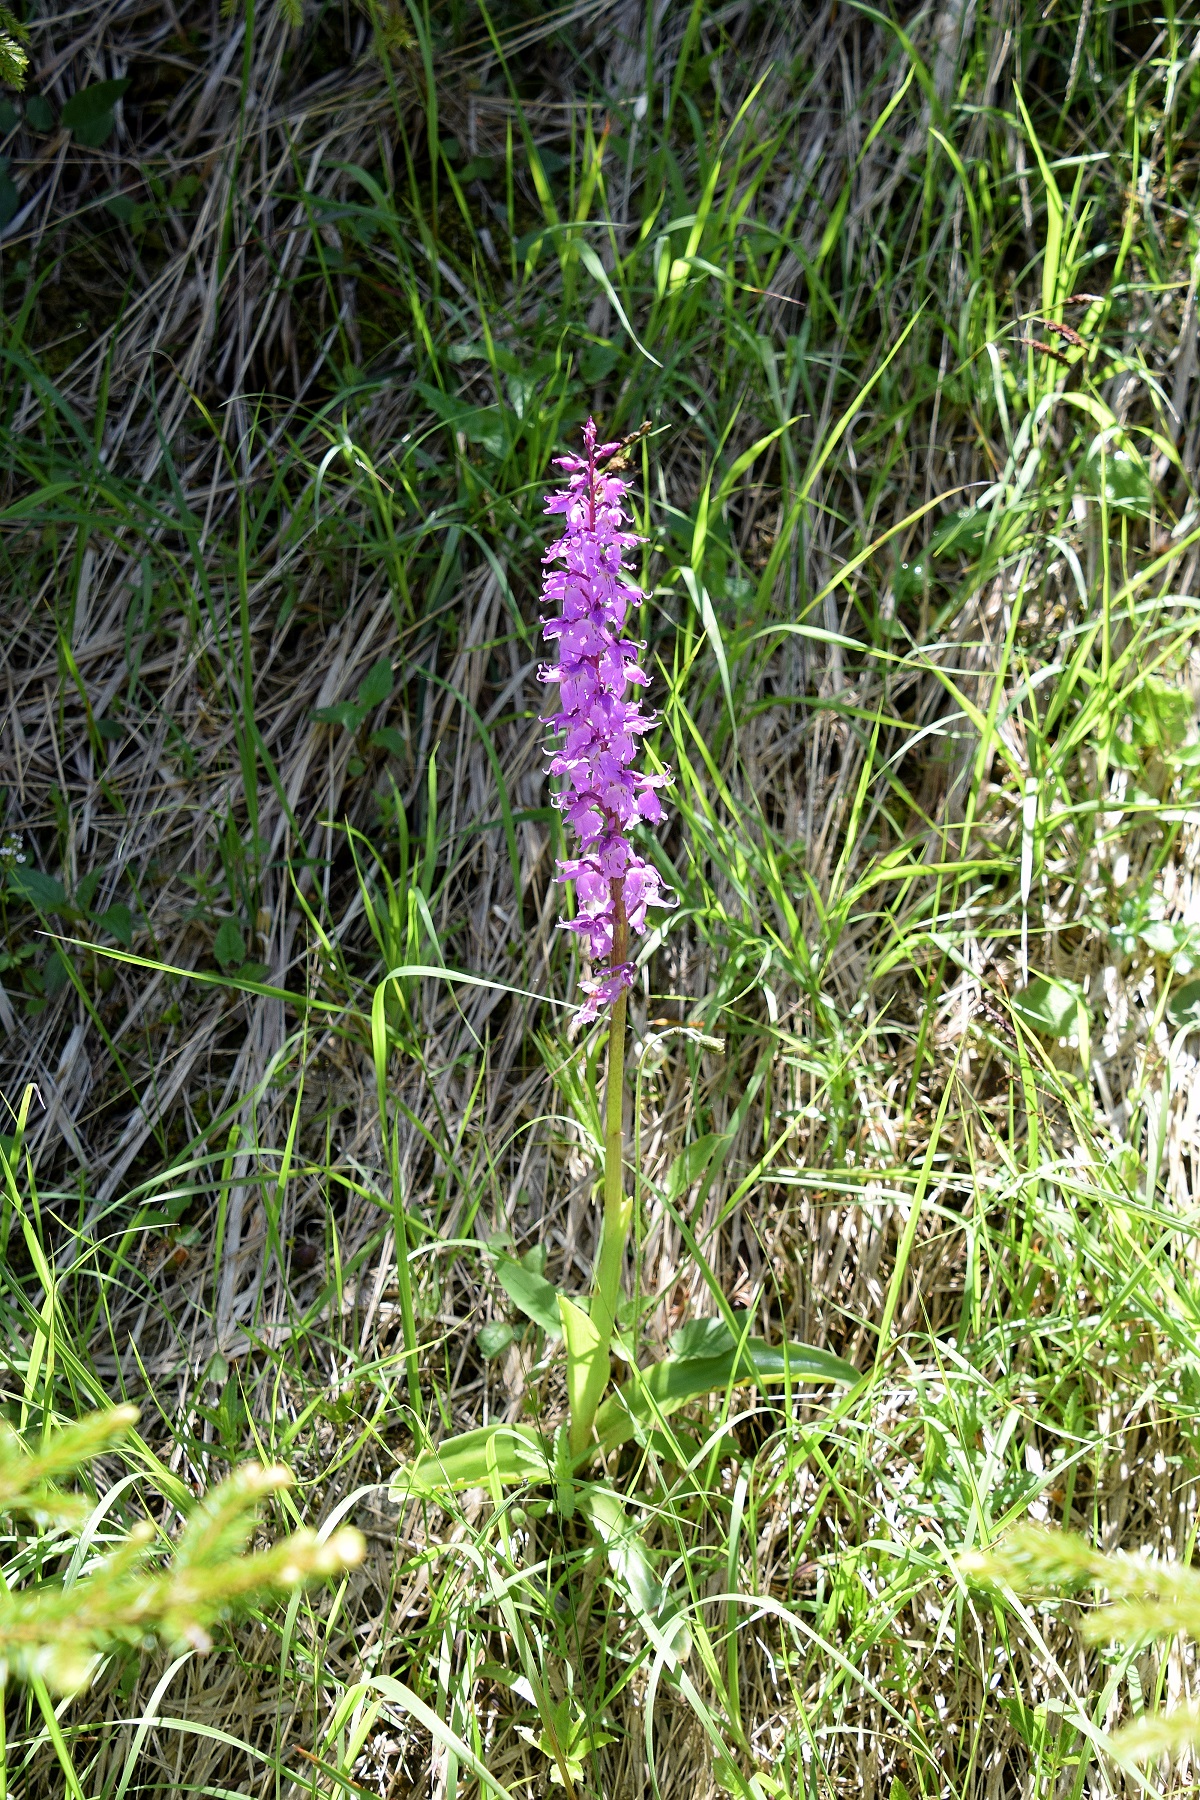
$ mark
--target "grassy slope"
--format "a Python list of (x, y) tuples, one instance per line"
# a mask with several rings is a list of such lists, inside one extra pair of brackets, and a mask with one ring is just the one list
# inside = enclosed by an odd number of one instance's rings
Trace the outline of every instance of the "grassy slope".
[[(42, 883), (11, 872), (3, 899), (3, 1093), (36, 1084), (22, 1216), (4, 1203), (3, 1314), (13, 1418), (32, 1424), (121, 1394), (143, 1403), (142, 1445), (95, 1541), (146, 1506), (170, 1524), (161, 1466), (196, 1486), (247, 1452), (289, 1460), (304, 1517), (352, 1516), (373, 1532), (371, 1562), (340, 1592), (238, 1631), (227, 1655), (112, 1666), (53, 1737), (35, 1700), (9, 1707), (8, 1784), (18, 1794), (424, 1794), (476, 1785), (395, 1684), (447, 1722), (512, 1792), (546, 1792), (550, 1773), (521, 1669), (543, 1670), (597, 1793), (695, 1795), (757, 1771), (772, 1794), (1072, 1794), (1119, 1789), (1095, 1734), (1192, 1676), (1186, 1661), (1083, 1656), (1066, 1617), (1007, 1614), (962, 1593), (949, 1558), (1024, 1514), (1072, 1522), (1105, 1543), (1191, 1548), (1196, 1415), (1195, 1062), (1166, 1020), (1195, 922), (1195, 220), (1195, 27), (1129, 8), (944, 9), (898, 27), (850, 6), (669, 6), (650, 32), (639, 3), (486, 12), (464, 0), (435, 10), (243, 21), (127, 6), (34, 25), (34, 60), (53, 111), (86, 79), (130, 74), (119, 130), (98, 153), (22, 123), (6, 145), (21, 204), (2, 245), (6, 828)], [(592, 408), (614, 434), (651, 420), (638, 482), (659, 757), (674, 768), (673, 821), (660, 846), (684, 897), (632, 1007), (641, 1065), (641, 1272), (650, 1350), (721, 1291), (762, 1323), (846, 1354), (874, 1376), (850, 1404), (746, 1396), (614, 1467), (677, 1594), (708, 1632), (683, 1689), (660, 1670), (579, 1522), (470, 1497), (455, 1517), (389, 1506), (385, 1483), (414, 1443), (404, 1312), (418, 1337), (420, 1429), (564, 1412), (561, 1368), (531, 1333), (483, 1360), (478, 1329), (513, 1319), (482, 1245), (499, 1228), (581, 1290), (594, 1252), (594, 1059), (548, 1003), (572, 991), (540, 744), (536, 598), (547, 460)], [(1085, 985), (1091, 1042), (1025, 1032), (1009, 1006), (1029, 972)], [(388, 990), (384, 1044), (368, 1025), (382, 968), (444, 962), (501, 984), (474, 990), (410, 975)], [(680, 1020), (724, 1038), (724, 1053), (655, 1032)], [(39, 1239), (56, 1263), (48, 1298), (28, 1253)], [(8, 1540), (10, 1581), (36, 1553)]]

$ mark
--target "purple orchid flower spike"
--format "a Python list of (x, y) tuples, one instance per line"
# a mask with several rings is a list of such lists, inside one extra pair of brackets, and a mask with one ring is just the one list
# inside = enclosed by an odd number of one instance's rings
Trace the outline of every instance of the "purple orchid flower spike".
[(558, 863), (558, 880), (576, 883), (577, 917), (562, 924), (583, 938), (593, 973), (582, 985), (586, 999), (579, 1017), (594, 1020), (601, 1007), (620, 1001), (634, 980), (629, 937), (644, 932), (648, 906), (675, 905), (675, 896), (628, 838), (634, 822), (659, 823), (664, 815), (657, 790), (670, 782), (669, 772), (657, 776), (634, 768), (639, 740), (655, 723), (642, 709), (637, 693), (650, 680), (638, 662), (642, 646), (623, 636), (630, 608), (644, 597), (625, 570), (626, 552), (642, 540), (624, 529), (627, 483), (599, 468), (621, 445), (596, 443), (596, 425), (589, 419), (584, 429), (585, 456), (556, 459), (569, 478), (566, 490), (548, 498), (545, 511), (565, 515), (566, 530), (547, 552), (543, 598), (556, 612), (544, 621), (544, 638), (558, 645), (558, 661), (539, 670), (540, 679), (559, 684), (559, 709), (542, 721), (563, 736), (549, 769), (567, 780), (553, 799), (578, 839), (578, 854)]

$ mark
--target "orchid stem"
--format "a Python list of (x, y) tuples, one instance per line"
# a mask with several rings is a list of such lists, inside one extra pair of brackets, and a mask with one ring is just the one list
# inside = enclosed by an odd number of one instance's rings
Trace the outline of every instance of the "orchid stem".
[[(591, 1317), (606, 1353), (611, 1340), (617, 1317), (624, 1254), (632, 1217), (632, 1201), (625, 1195), (623, 1158), (624, 1144), (623, 1117), (627, 990), (623, 989), (613, 1003), (609, 1032), (605, 1103), (604, 1205), (601, 1244), (594, 1282)], [(622, 881), (614, 881), (613, 966), (624, 963), (629, 942)]]

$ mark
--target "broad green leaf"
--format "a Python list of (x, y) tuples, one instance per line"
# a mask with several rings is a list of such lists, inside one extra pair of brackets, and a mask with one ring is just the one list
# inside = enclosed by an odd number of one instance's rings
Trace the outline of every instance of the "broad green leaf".
[(477, 444), (497, 457), (503, 457), (507, 448), (505, 417), (511, 410), (497, 404), (480, 409), (449, 396), (430, 384), (418, 380), (414, 385), (438, 417), (455, 432), (461, 432), (469, 443)]
[(97, 82), (77, 91), (62, 107), (60, 123), (69, 130), (77, 141), (91, 148), (99, 147), (109, 136), (115, 127), (115, 106), (129, 87), (129, 78)]
[(609, 1563), (621, 1589), (632, 1603), (642, 1625), (657, 1647), (665, 1648), (674, 1664), (685, 1661), (690, 1653), (692, 1638), (675, 1599), (657, 1576), (644, 1541), (618, 1496), (609, 1489), (589, 1484), (580, 1489), (579, 1506), (605, 1545)]
[(70, 982), (70, 970), (73, 964), (57, 947), (48, 958), (44, 974), (45, 993), (52, 998), (66, 989)]
[(955, 513), (943, 522), (932, 534), (929, 548), (935, 556), (958, 554), (974, 556), (982, 549), (987, 529), (987, 516), (972, 507)]
[(900, 560), (893, 575), (892, 586), (895, 599), (902, 603), (924, 593), (929, 584), (930, 576), (928, 558), (922, 554), (909, 562)]
[(499, 1424), (483, 1427), (444, 1441), (441, 1445), (422, 1452), (407, 1469), (400, 1472), (391, 1489), (393, 1498), (402, 1501), (408, 1498), (435, 1498), (440, 1494), (488, 1485), (493, 1466), (499, 1482), (508, 1486), (548, 1480), (553, 1476), (552, 1452), (533, 1429), (513, 1425)]
[[(791, 1381), (852, 1384), (860, 1378), (856, 1368), (831, 1353), (802, 1344), (770, 1347), (762, 1339), (750, 1339), (735, 1362), (736, 1353), (680, 1360), (672, 1357), (649, 1367), (600, 1406), (595, 1421), (600, 1450), (606, 1452), (631, 1439), (644, 1423), (708, 1394), (726, 1390), (731, 1382), (781, 1383), (789, 1373)], [(499, 1424), (471, 1431), (424, 1452), (398, 1477), (392, 1488), (393, 1498), (426, 1497), (489, 1484), (493, 1459), (497, 1478), (504, 1486), (556, 1479), (553, 1449), (530, 1427)], [(588, 1460), (595, 1447), (590, 1445), (574, 1457), (576, 1468)]]
[(8, 886), (42, 912), (61, 911), (66, 905), (66, 891), (60, 881), (33, 868), (18, 864), (8, 871)]
[(120, 902), (111, 905), (102, 913), (97, 916), (95, 922), (99, 927), (127, 948), (132, 945), (133, 919), (130, 907)]
[(1131, 718), (1133, 743), (1140, 747), (1166, 752), (1175, 750), (1184, 743), (1189, 729), (1195, 718), (1195, 705), (1190, 691), (1148, 674), (1141, 680), (1128, 698), (1127, 710)]
[(1174, 926), (1164, 920), (1152, 920), (1142, 928), (1140, 934), (1142, 941), (1156, 956), (1172, 956), (1179, 947), (1179, 936)]
[(750, 1338), (739, 1353), (735, 1348), (713, 1356), (669, 1357), (645, 1369), (602, 1404), (594, 1422), (603, 1452), (629, 1440), (643, 1425), (707, 1394), (724, 1392), (731, 1383), (776, 1383), (784, 1381), (852, 1384), (860, 1378), (857, 1369), (832, 1353), (799, 1343), (771, 1347), (762, 1339)]
[(1168, 1010), (1172, 1024), (1178, 1029), (1187, 1028), (1193, 1030), (1200, 1030), (1200, 980), (1193, 980), (1180, 987), (1171, 995)]
[[(676, 1360), (682, 1361), (725, 1354), (733, 1350), (740, 1339), (734, 1337), (724, 1319), (718, 1317), (691, 1319), (673, 1333), (669, 1340), (669, 1347)], [(733, 1316), (739, 1330), (747, 1323), (749, 1315), (735, 1312)]]
[(564, 1771), (574, 1783), (582, 1784), (585, 1778), (585, 1762), (591, 1758), (594, 1750), (615, 1741), (614, 1734), (595, 1728), (589, 1729), (584, 1716), (575, 1717), (570, 1711), (570, 1703), (566, 1701), (555, 1707), (555, 1729), (553, 1735), (548, 1728), (539, 1732), (528, 1726), (516, 1726), (517, 1734), (548, 1759), (549, 1765), (547, 1772), (552, 1786), (564, 1787)]
[(551, 1336), (557, 1338), (562, 1332), (558, 1304), (558, 1292), (551, 1283), (516, 1259), (500, 1253), (494, 1255), (496, 1275), (509, 1298), (529, 1318)]
[(398, 728), (391, 726), (383, 726), (371, 734), (370, 742), (373, 747), (380, 748), (397, 757), (403, 757), (407, 751), (407, 743), (402, 732)]
[(1056, 977), (1036, 976), (1012, 1001), (1013, 1009), (1027, 1026), (1042, 1034), (1063, 1037), (1086, 1028), (1089, 1015), (1085, 998), (1077, 984)]
[(571, 1448), (575, 1455), (583, 1454), (590, 1439), (593, 1419), (609, 1375), (608, 1345), (602, 1340), (591, 1318), (562, 1294), (557, 1294), (557, 1302), (567, 1349), (567, 1383), (571, 1425)]
[(393, 673), (390, 660), (386, 657), (381, 657), (374, 663), (358, 686), (356, 698), (358, 707), (365, 713), (382, 703), (391, 696), (394, 686)]
[(229, 917), (222, 921), (217, 931), (214, 941), (214, 954), (223, 968), (236, 968), (244, 962), (246, 957), (246, 947), (243, 935), (235, 919)]
[(74, 905), (84, 912), (90, 912), (95, 894), (104, 873), (103, 869), (96, 867), (83, 876), (76, 885), (74, 893)]
[(511, 1326), (503, 1321), (494, 1321), (481, 1326), (476, 1335), (476, 1344), (485, 1361), (491, 1361), (513, 1342), (515, 1335)]
[(329, 706), (314, 709), (313, 717), (317, 722), (342, 725), (347, 731), (355, 732), (361, 724), (365, 715), (365, 709), (349, 701), (340, 701)]
[(1094, 493), (1102, 495), (1110, 508), (1134, 515), (1143, 515), (1150, 510), (1152, 492), (1148, 468), (1139, 456), (1130, 449), (1104, 445), (1103, 454), (1097, 441), (1092, 445), (1086, 460), (1087, 479)]

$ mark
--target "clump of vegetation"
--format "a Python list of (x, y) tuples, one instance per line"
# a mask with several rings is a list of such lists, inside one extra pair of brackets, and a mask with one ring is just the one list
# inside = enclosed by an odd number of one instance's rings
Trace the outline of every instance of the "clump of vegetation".
[(364, 1540), (352, 1527), (342, 1527), (324, 1540), (304, 1529), (265, 1549), (247, 1553), (260, 1501), (291, 1486), (291, 1473), (282, 1467), (243, 1466), (203, 1497), (185, 1520), (165, 1570), (156, 1566), (157, 1528), (148, 1520), (102, 1557), (88, 1559), (85, 1527), (96, 1520), (95, 1502), (61, 1492), (58, 1481), (82, 1470), (129, 1432), (137, 1421), (137, 1409), (126, 1406), (89, 1416), (53, 1434), (32, 1451), (10, 1427), (0, 1431), (0, 1513), (26, 1516), (39, 1530), (39, 1562), (69, 1557), (69, 1579), (6, 1588), (0, 1598), (0, 1684), (10, 1676), (64, 1693), (78, 1692), (94, 1675), (103, 1658), (123, 1649), (147, 1649), (160, 1641), (172, 1649), (210, 1650), (212, 1626), (270, 1592), (285, 1593), (308, 1582), (342, 1573), (362, 1560)]
[[(969, 1582), (995, 1591), (999, 1597), (1030, 1596), (1039, 1600), (1070, 1595), (1087, 1588), (1102, 1592), (1106, 1603), (1084, 1613), (1079, 1623), (1085, 1641), (1095, 1644), (1123, 1644), (1131, 1655), (1143, 1652), (1150, 1643), (1183, 1635), (1193, 1642), (1200, 1641), (1200, 1572), (1188, 1564), (1124, 1552), (1102, 1554), (1077, 1534), (1024, 1525), (1017, 1527), (991, 1550), (965, 1552), (957, 1563)], [(1116, 1734), (1110, 1748), (1120, 1761), (1134, 1765), (1200, 1748), (1200, 1710), (1186, 1705), (1162, 1712), (1147, 1712)]]

